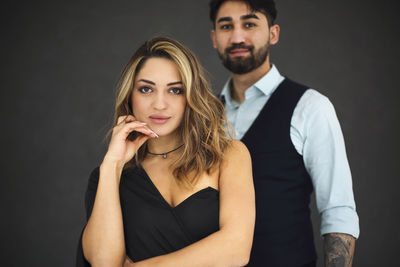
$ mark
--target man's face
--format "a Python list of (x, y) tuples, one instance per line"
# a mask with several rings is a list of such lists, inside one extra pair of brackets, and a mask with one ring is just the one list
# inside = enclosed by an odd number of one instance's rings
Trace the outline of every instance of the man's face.
[(235, 74), (244, 74), (250, 72), (264, 64), (268, 58), (270, 44), (275, 44), (278, 40), (279, 26), (275, 25), (270, 29), (266, 16), (260, 12), (252, 12), (247, 4), (241, 1), (226, 1), (220, 7), (217, 14), (215, 24), (215, 30), (211, 31), (211, 37), (214, 45), (225, 67)]

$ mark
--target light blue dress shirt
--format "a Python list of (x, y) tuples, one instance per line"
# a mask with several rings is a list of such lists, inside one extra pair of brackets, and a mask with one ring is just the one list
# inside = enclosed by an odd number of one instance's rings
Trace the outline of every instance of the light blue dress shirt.
[[(291, 120), (290, 135), (291, 140), (298, 153), (303, 156), (304, 163), (312, 181), (316, 197), (317, 208), (321, 216), (321, 235), (329, 233), (346, 233), (358, 238), (359, 234), (359, 222), (355, 207), (352, 185), (352, 178), (346, 154), (343, 135), (333, 106), (329, 99), (313, 89), (308, 89), (300, 99), (296, 106)], [(245, 91), (245, 101), (240, 104), (231, 98), (230, 89), (231, 79), (226, 83), (221, 93), (225, 98), (225, 106), (228, 120), (234, 127), (237, 139), (241, 139), (250, 127), (274, 91), (285, 78), (279, 72), (273, 64), (271, 70), (256, 83)]]

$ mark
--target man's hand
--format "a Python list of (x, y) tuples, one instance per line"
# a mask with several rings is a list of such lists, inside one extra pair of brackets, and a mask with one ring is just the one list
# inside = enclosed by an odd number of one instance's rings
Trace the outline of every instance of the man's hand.
[(324, 247), (325, 263), (325, 267), (351, 267), (353, 259), (355, 244), (355, 238), (352, 236), (347, 234), (333, 233), (328, 234), (324, 235)]

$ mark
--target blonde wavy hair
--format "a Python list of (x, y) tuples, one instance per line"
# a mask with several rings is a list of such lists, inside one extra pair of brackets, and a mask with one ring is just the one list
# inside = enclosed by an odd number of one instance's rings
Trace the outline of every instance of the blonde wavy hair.
[[(183, 85), (187, 102), (182, 122), (179, 128), (179, 133), (182, 139), (183, 144), (183, 152), (173, 164), (173, 175), (180, 181), (185, 181), (191, 184), (201, 173), (205, 172), (210, 173), (215, 167), (219, 166), (223, 158), (224, 151), (232, 139), (231, 131), (226, 128), (228, 124), (225, 115), (224, 106), (220, 101), (212, 92), (209, 83), (205, 77), (205, 72), (198, 59), (189, 49), (179, 42), (168, 37), (156, 37), (147, 41), (137, 50), (123, 70), (119, 83), (115, 106), (114, 125), (117, 123), (117, 117), (125, 115), (133, 115), (132, 110), (131, 96), (136, 76), (147, 59), (154, 57), (166, 58), (173, 61), (178, 68)], [(146, 143), (140, 147), (132, 160), (126, 164), (126, 167), (139, 164), (145, 158), (148, 151)], [(135, 138), (136, 132), (127, 138)]]

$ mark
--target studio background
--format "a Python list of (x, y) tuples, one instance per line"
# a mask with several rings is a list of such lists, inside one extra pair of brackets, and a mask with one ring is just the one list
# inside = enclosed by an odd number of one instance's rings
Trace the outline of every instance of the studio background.
[[(215, 92), (219, 92), (230, 74), (223, 68), (208, 36), (212, 25), (208, 18), (208, 0), (84, 1), (26, 1), (3, 1), (1, 12), (1, 96), (0, 109), (2, 129), (1, 133), (0, 250), (1, 266), (74, 266), (76, 249), (80, 232), (85, 222), (84, 195), (90, 171), (100, 164), (106, 150), (105, 135), (111, 125), (116, 84), (121, 71), (134, 51), (148, 38), (160, 34), (166, 34), (182, 42), (195, 52), (209, 73)], [(318, 90), (330, 98), (334, 105), (344, 133), (349, 161), (352, 170), (355, 199), (360, 220), (361, 234), (357, 242), (353, 266), (397, 266), (400, 245), (398, 196), (399, 178), (399, 112), (398, 101), (399, 26), (397, 1), (365, 1), (277, 0), (278, 16), (277, 22), (281, 27), (281, 40), (272, 50), (272, 61), (284, 75)], [(318, 266), (323, 264), (322, 241), (319, 235), (319, 219), (313, 205), (313, 218), (319, 257)]]

